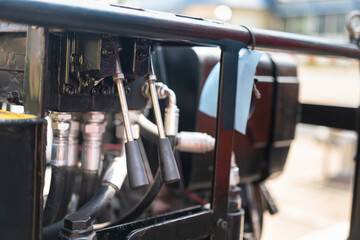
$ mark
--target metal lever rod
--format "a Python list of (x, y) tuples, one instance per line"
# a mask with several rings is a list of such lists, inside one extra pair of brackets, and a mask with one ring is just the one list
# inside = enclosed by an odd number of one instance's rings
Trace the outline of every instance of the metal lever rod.
[(113, 76), (113, 79), (117, 86), (120, 101), (123, 120), (127, 141), (125, 144), (126, 159), (127, 165), (127, 169), (130, 187), (135, 188), (139, 188), (148, 185), (149, 183), (142, 160), (138, 142), (134, 140), (133, 135), (131, 129), (131, 125), (125, 93), (123, 82), (125, 78), (122, 72), (120, 63), (119, 56), (117, 56), (116, 63), (116, 72)]
[(120, 102), (123, 119), (123, 123), (124, 123), (127, 140), (129, 142), (134, 140), (131, 129), (131, 124), (129, 116), (128, 109), (123, 82), (125, 78), (123, 73), (122, 72), (120, 63), (118, 58), (117, 57), (116, 64), (116, 73), (113, 78), (117, 86)]
[(159, 159), (159, 163), (161, 170), (162, 178), (165, 183), (171, 183), (176, 182), (180, 180), (180, 176), (178, 168), (172, 150), (171, 144), (169, 140), (166, 136), (163, 124), (159, 103), (157, 93), (155, 86), (156, 77), (152, 65), (151, 61), (151, 72), (147, 78), (147, 82), (149, 86), (151, 101), (152, 99), (153, 108), (158, 130), (159, 140), (158, 145)]
[(151, 74), (149, 77), (148, 81), (151, 99), (153, 104), (153, 109), (156, 120), (159, 136), (161, 138), (166, 138), (164, 127), (159, 104), (158, 98), (155, 85), (156, 77), (155, 75)]

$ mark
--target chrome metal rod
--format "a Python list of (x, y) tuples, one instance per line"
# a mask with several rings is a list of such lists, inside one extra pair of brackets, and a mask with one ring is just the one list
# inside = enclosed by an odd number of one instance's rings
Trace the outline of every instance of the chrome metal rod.
[(159, 136), (161, 139), (166, 137), (164, 129), (163, 122), (160, 109), (159, 103), (155, 86), (155, 79), (153, 74), (152, 76), (150, 76), (148, 80), (147, 79), (149, 85), (150, 93), (153, 106), (154, 113), (156, 120)]
[(125, 128), (126, 135), (127, 137), (127, 141), (129, 141), (129, 142), (134, 140), (131, 129), (131, 123), (129, 117), (128, 108), (125, 93), (123, 82), (124, 78), (122, 78), (117, 75), (116, 74), (116, 78), (114, 75), (114, 80), (116, 83), (118, 91), (121, 107), (122, 114), (123, 116), (123, 121)]
[(125, 79), (125, 77), (122, 71), (122, 70), (119, 57), (118, 55), (116, 58), (116, 68), (116, 72), (113, 76), (113, 81), (116, 83), (119, 96), (123, 121), (125, 128), (125, 132), (127, 137), (127, 141), (129, 142), (134, 140), (134, 139), (131, 128), (131, 122), (130, 120), (128, 107), (123, 82)]

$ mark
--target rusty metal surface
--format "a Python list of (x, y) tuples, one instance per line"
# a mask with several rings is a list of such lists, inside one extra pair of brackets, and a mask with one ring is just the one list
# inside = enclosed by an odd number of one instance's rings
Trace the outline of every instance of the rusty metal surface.
[(17, 24), (9, 22), (0, 21), (0, 33), (3, 32), (21, 32), (26, 33), (27, 29), (27, 25)]
[(0, 102), (6, 102), (8, 96), (11, 92), (15, 92), (19, 93), (21, 99), (23, 86), (24, 68), (25, 54), (26, 36), (26, 32), (10, 32), (4, 33), (0, 32), (0, 96)]
[(27, 113), (36, 115), (40, 117), (44, 116), (44, 85), (46, 66), (45, 64), (46, 60), (47, 35), (47, 31), (43, 28), (39, 28), (29, 27), (27, 32), (26, 53), (25, 71), (24, 90), (24, 102), (25, 112)]

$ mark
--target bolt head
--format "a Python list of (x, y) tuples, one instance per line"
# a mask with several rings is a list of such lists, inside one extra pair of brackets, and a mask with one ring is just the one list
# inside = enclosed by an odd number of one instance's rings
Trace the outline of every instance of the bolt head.
[(69, 95), (73, 95), (75, 92), (75, 91), (74, 87), (73, 87), (69, 85), (67, 85), (66, 87), (65, 85), (64, 93)]
[(108, 88), (104, 87), (101, 89), (101, 94), (104, 95), (109, 95), (110, 91)]
[(105, 120), (105, 113), (103, 112), (87, 112), (83, 114), (82, 117), (85, 122), (101, 122)]
[(94, 133), (101, 134), (105, 132), (105, 125), (101, 124), (93, 123), (88, 123), (90, 124), (85, 124), (83, 128), (84, 133), (89, 134)]
[(70, 124), (70, 129), (73, 131), (79, 131), (80, 129), (80, 123), (77, 121), (71, 121)]
[(224, 220), (220, 218), (221, 219), (218, 219), (217, 223), (217, 227), (220, 229), (224, 230), (227, 229), (228, 225), (227, 221), (224, 221)]
[(62, 131), (68, 130), (70, 127), (70, 123), (68, 122), (56, 122), (58, 121), (54, 122), (56, 121), (52, 122), (52, 129), (54, 129)]
[(91, 89), (90, 92), (92, 95), (97, 95), (99, 93), (99, 89), (96, 87), (95, 87)]
[(78, 214), (74, 213), (75, 214), (71, 214), (65, 217), (64, 222), (64, 227), (70, 230), (87, 230), (91, 225), (91, 218), (88, 216)]
[(51, 112), (49, 115), (50, 118), (54, 121), (66, 122), (70, 121), (72, 117), (71, 113), (65, 112)]

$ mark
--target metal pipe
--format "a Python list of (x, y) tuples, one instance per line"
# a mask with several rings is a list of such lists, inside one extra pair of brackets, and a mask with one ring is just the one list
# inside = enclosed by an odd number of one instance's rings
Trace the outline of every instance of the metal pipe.
[[(171, 90), (168, 86), (161, 82), (156, 82), (154, 83), (156, 90), (158, 99), (161, 99), (168, 98), (169, 101), (167, 106), (165, 109), (165, 121), (164, 125), (165, 135), (169, 137), (171, 136), (174, 137), (178, 133), (179, 115), (179, 109), (176, 104), (176, 95), (173, 90)], [(151, 96), (150, 90), (151, 91), (149, 82), (148, 82), (143, 85), (142, 90), (142, 95), (147, 98), (151, 98), (152, 94)], [(157, 79), (154, 76), (155, 80)]]
[(139, 117), (138, 122), (140, 126), (140, 133), (141, 137), (142, 137), (148, 141), (149, 141), (154, 144), (157, 144), (158, 138), (158, 132), (156, 124), (153, 123), (142, 114)]
[(78, 120), (71, 120), (70, 123), (70, 128), (68, 140), (68, 151), (67, 166), (70, 167), (76, 167), (78, 163), (78, 146), (79, 140), (80, 124)]
[[(41, 0), (35, 0), (31, 1), (23, 0), (17, 1), (0, 1), (0, 19), (14, 22), (68, 30), (92, 32), (95, 33), (109, 33), (132, 37), (166, 40), (187, 43), (191, 42), (197, 44), (223, 46), (236, 46), (238, 42), (249, 43), (251, 39), (249, 32), (243, 27), (225, 23), (190, 17), (173, 14), (150, 11), (142, 9), (117, 6), (112, 4), (96, 2), (61, 0), (54, 0), (50, 2), (45, 2)], [(256, 40), (256, 47), (301, 53), (334, 56), (339, 56), (360, 59), (360, 50), (356, 45), (350, 44), (342, 44), (320, 38), (268, 30), (254, 29), (249, 29)]]
[(210, 152), (210, 151), (214, 150), (215, 144), (215, 139), (211, 136), (205, 133), (195, 132), (184, 132), (184, 131), (178, 133), (175, 138), (175, 149), (181, 152), (202, 153)]
[(179, 109), (176, 104), (176, 95), (173, 90), (172, 90), (166, 85), (162, 83), (156, 83), (157, 91), (158, 89), (158, 94), (161, 96), (165, 96), (167, 97), (169, 101), (168, 105), (165, 109), (165, 132), (166, 136), (174, 136), (178, 133), (179, 115)]

